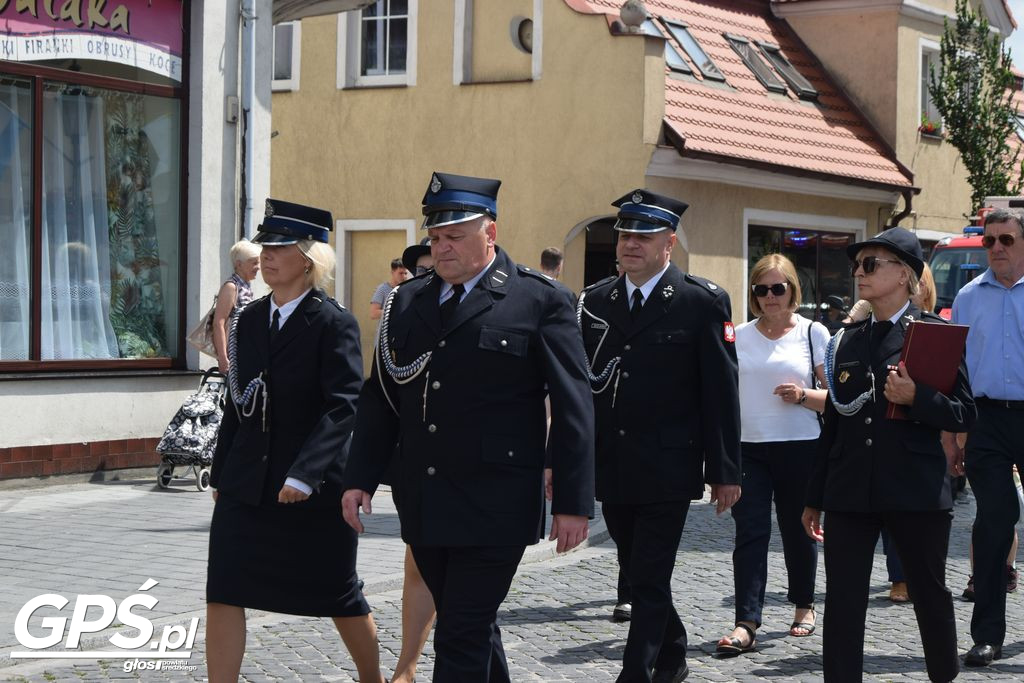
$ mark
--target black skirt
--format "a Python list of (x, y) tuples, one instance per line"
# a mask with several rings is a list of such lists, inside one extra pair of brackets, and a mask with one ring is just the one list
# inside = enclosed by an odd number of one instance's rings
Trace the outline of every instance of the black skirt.
[(357, 535), (342, 518), (340, 507), (313, 507), (301, 504), (270, 504), (251, 506), (221, 493), (215, 505), (211, 526), (208, 562), (207, 601), (273, 612), (308, 616), (349, 617), (370, 614), (370, 609), (361, 591), (356, 571)]

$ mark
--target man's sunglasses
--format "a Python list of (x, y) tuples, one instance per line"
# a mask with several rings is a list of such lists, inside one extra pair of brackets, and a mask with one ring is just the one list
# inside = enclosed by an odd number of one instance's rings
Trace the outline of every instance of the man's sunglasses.
[(851, 264), (851, 275), (855, 275), (858, 269), (862, 267), (865, 274), (871, 274), (876, 270), (878, 263), (891, 263), (898, 264), (902, 262), (892, 259), (888, 259), (872, 256), (867, 256), (860, 260), (853, 260)]
[(759, 284), (752, 285), (752, 291), (756, 297), (766, 297), (770, 292), (777, 297), (781, 297), (787, 291), (788, 285), (787, 281), (780, 283), (776, 283), (771, 285)]
[(1010, 233), (1004, 233), (997, 236), (989, 234), (982, 236), (982, 244), (984, 248), (989, 249), (993, 248), (997, 239), (1004, 247), (1012, 247), (1016, 240), (1015, 236)]

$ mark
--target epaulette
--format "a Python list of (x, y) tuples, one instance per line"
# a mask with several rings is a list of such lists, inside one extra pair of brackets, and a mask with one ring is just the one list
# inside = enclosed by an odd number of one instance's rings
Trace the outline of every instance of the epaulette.
[(531, 269), (530, 267), (519, 264), (516, 265), (521, 275), (530, 276), (547, 284), (550, 286), (555, 287), (555, 280), (538, 270)]
[(684, 278), (694, 284), (698, 285), (703, 289), (705, 289), (711, 293), (717, 295), (724, 292), (724, 291), (721, 287), (707, 279), (696, 276), (689, 273), (684, 273)]
[(613, 275), (605, 278), (585, 287), (583, 291), (589, 291), (598, 287), (608, 284), (617, 280), (619, 276)]
[(921, 320), (927, 320), (933, 322), (947, 323), (951, 322), (934, 313), (929, 311), (922, 311), (921, 316)]
[(338, 309), (343, 311), (348, 310), (344, 306), (340, 304), (337, 300), (332, 297), (326, 297), (326, 301), (327, 301), (336, 306)]

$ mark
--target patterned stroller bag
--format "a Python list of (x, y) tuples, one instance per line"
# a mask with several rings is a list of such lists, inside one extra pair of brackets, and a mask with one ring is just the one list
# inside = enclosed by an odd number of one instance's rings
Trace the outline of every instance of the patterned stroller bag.
[(223, 413), (222, 398), (224, 393), (226, 377), (218, 372), (216, 368), (210, 368), (203, 376), (198, 390), (187, 398), (175, 414), (156, 448), (161, 456), (161, 463), (157, 471), (157, 483), (162, 488), (167, 488), (174, 477), (174, 466), (187, 466), (186, 475), (195, 475), (197, 490), (204, 491), (209, 488), (210, 469)]

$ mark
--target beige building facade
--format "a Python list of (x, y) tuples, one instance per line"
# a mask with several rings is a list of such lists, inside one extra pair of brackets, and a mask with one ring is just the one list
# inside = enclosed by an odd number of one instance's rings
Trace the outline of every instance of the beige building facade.
[[(388, 262), (422, 237), (420, 203), (433, 170), (500, 178), (498, 241), (518, 262), (536, 268), (542, 248), (556, 245), (567, 253), (562, 280), (576, 291), (613, 271), (612, 200), (641, 185), (689, 202), (673, 258), (682, 268), (717, 282), (731, 294), (735, 320), (746, 320), (748, 267), (765, 251), (793, 249), (813, 305), (829, 293), (852, 296), (844, 245), (880, 231), (912, 196), (914, 211), (900, 224), (956, 231), (968, 192), (948, 143), (922, 138), (917, 132), (920, 68), (915, 55), (931, 24), (895, 10), (864, 13), (862, 27), (880, 46), (859, 52), (860, 78), (843, 66), (852, 60), (855, 42), (847, 14), (773, 17), (768, 10), (748, 32), (774, 36), (794, 65), (819, 59), (830, 75), (810, 77), (821, 96), (813, 103), (789, 93), (764, 93), (765, 110), (775, 108), (787, 115), (845, 116), (854, 140), (866, 140), (885, 177), (790, 166), (745, 158), (742, 137), (734, 135), (736, 152), (697, 153), (699, 133), (680, 135), (692, 97), (678, 109), (679, 92), (705, 93), (713, 106), (718, 93), (748, 93), (742, 62), (719, 36), (718, 15), (703, 22), (696, 13), (689, 27), (725, 75), (721, 85), (695, 74), (677, 76), (666, 64), (666, 42), (679, 53), (686, 49), (667, 28), (696, 3), (678, 2), (676, 15), (654, 18), (634, 33), (619, 22), (617, 11), (587, 0), (391, 0), (358, 12), (303, 20), (293, 58), (303, 77), (273, 95), (271, 195), (332, 210), (338, 263), (335, 296), (360, 318), (364, 347), (371, 348), (376, 324), (368, 316), (372, 291), (389, 276)], [(721, 6), (743, 21), (751, 7), (735, 1)], [(841, 40), (826, 41), (830, 21), (845, 24)], [(788, 21), (811, 50), (801, 55)], [(755, 122), (751, 130), (780, 138)], [(701, 68), (688, 51), (690, 71)], [(850, 96), (858, 107), (833, 98)], [(820, 140), (825, 158), (831, 141)]]

